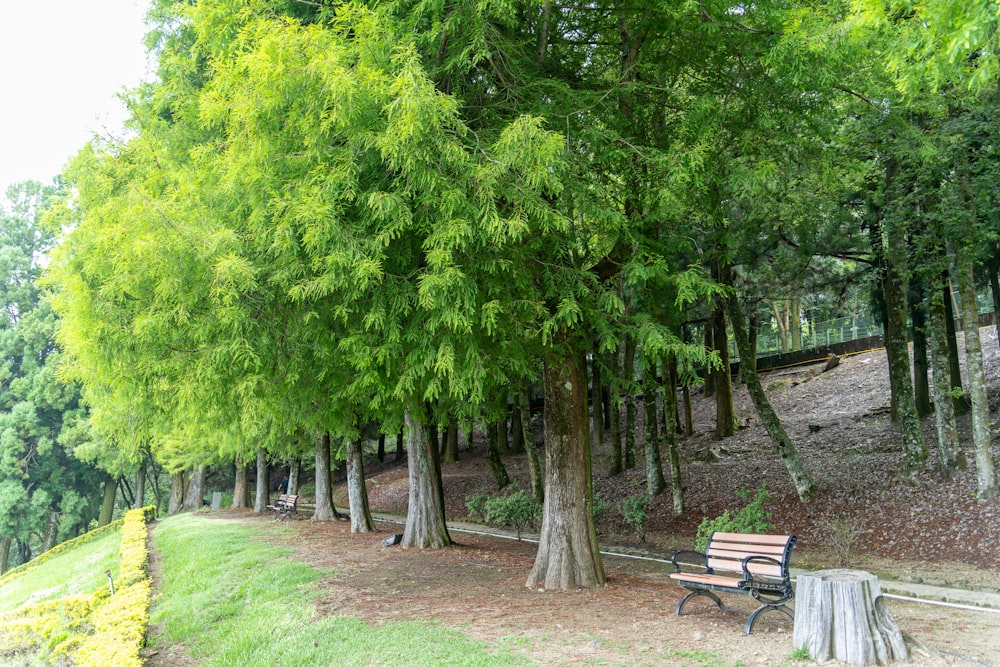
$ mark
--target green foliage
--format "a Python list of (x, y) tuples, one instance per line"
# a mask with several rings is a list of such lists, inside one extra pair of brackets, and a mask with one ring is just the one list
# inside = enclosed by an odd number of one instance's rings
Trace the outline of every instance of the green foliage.
[(513, 492), (491, 498), (486, 501), (484, 507), (484, 517), (487, 522), (494, 525), (514, 527), (519, 540), (525, 527), (536, 523), (540, 520), (542, 508), (530, 493), (518, 489)]
[(612, 506), (612, 504), (604, 499), (598, 492), (595, 492), (593, 498), (593, 505), (592, 512), (595, 522), (604, 518), (610, 510)]
[(477, 520), (485, 520), (485, 506), (490, 497), (488, 493), (484, 491), (479, 491), (467, 497), (465, 504), (470, 519)]
[(624, 522), (631, 528), (635, 537), (641, 541), (645, 540), (646, 526), (648, 515), (647, 510), (649, 503), (649, 497), (646, 495), (636, 495), (625, 499), (620, 503), (620, 508)]
[(737, 490), (738, 497), (744, 501), (749, 501), (746, 505), (732, 513), (727, 509), (719, 516), (713, 519), (704, 518), (697, 529), (696, 545), (699, 550), (704, 551), (712, 533), (716, 531), (751, 534), (763, 534), (773, 530), (774, 526), (771, 522), (771, 514), (763, 505), (770, 496), (766, 490), (766, 485), (762, 484), (755, 494), (746, 489)]

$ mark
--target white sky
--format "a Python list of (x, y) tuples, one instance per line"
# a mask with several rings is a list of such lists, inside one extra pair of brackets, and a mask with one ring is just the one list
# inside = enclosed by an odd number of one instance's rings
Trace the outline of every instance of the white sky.
[(30, 179), (48, 183), (59, 174), (67, 161), (96, 133), (119, 135), (126, 112), (115, 94), (137, 85), (147, 72), (142, 38), (145, 31), (143, 20), (149, 0), (0, 0), (0, 199), (10, 184)]

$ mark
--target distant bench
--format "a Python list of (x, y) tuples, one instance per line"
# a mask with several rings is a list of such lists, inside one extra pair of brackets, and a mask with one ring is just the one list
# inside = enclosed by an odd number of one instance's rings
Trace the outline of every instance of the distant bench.
[[(668, 576), (690, 592), (677, 603), (676, 615), (680, 615), (686, 602), (697, 595), (713, 599), (720, 609), (726, 609), (722, 601), (715, 593), (732, 593), (748, 595), (762, 604), (750, 616), (745, 628), (745, 634), (749, 635), (757, 618), (766, 611), (777, 610), (794, 620), (792, 612), (785, 604), (794, 598), (789, 571), (790, 554), (797, 540), (795, 535), (767, 535), (714, 532), (710, 537), (704, 553), (689, 550), (675, 551), (670, 558), (676, 570)], [(685, 568), (697, 568), (693, 572)]]
[(298, 495), (285, 494), (281, 494), (273, 505), (268, 505), (266, 509), (278, 513), (274, 520), (284, 519), (293, 514), (297, 514), (297, 503)]

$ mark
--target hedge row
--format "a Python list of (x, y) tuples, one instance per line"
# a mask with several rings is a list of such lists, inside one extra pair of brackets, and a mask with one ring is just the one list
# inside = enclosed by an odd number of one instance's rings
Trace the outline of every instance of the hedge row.
[(155, 518), (155, 506), (127, 512), (120, 524), (122, 534), (119, 573), (115, 596), (103, 587), (92, 595), (74, 596), (30, 606), (0, 617), (0, 656), (43, 650), (54, 660), (60, 662), (64, 658), (77, 665), (141, 667), (140, 651), (144, 645), (150, 598), (150, 582), (148, 574), (147, 522)]

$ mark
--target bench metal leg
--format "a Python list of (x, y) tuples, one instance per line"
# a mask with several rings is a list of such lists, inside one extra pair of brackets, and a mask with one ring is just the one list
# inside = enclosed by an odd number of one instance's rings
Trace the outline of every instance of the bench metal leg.
[(790, 609), (783, 604), (779, 605), (763, 605), (751, 614), (745, 627), (745, 635), (750, 635), (755, 622), (760, 615), (767, 611), (773, 610), (780, 611), (790, 618), (790, 620), (794, 621), (794, 617)]
[(680, 616), (685, 603), (692, 598), (698, 596), (703, 596), (714, 600), (718, 607), (723, 610), (727, 610), (721, 599), (716, 595), (710, 591), (706, 590), (693, 590), (683, 597), (679, 602), (676, 610), (675, 615)]

